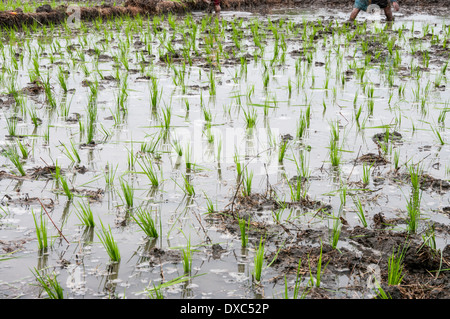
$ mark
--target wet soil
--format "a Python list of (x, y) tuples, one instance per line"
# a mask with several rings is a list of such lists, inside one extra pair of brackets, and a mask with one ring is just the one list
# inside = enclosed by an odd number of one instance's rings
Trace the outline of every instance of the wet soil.
[[(82, 20), (91, 20), (97, 18), (112, 18), (116, 16), (125, 15), (133, 16), (140, 15), (157, 15), (171, 13), (183, 13), (202, 10), (212, 11), (212, 6), (210, 1), (199, 0), (193, 1), (171, 1), (149, 0), (126, 0), (121, 5), (103, 4), (98, 6), (88, 7), (83, 7), (81, 1), (79, 14)], [(235, 10), (239, 11), (244, 10), (254, 10), (264, 13), (269, 14), (271, 10), (282, 7), (333, 9), (339, 9), (351, 11), (354, 1), (350, 0), (343, 1), (337, 0), (223, 0), (222, 5), (223, 10)], [(67, 5), (63, 4), (53, 8), (48, 4), (45, 4), (36, 8), (36, 12), (32, 13), (25, 13), (19, 8), (13, 11), (0, 12), (0, 27), (13, 27), (20, 28), (24, 25), (39, 25), (58, 24), (67, 20), (74, 11), (68, 9)], [(423, 13), (438, 14), (448, 12), (446, 0), (417, 1), (409, 0), (403, 0), (401, 6), (402, 14), (412, 14)]]

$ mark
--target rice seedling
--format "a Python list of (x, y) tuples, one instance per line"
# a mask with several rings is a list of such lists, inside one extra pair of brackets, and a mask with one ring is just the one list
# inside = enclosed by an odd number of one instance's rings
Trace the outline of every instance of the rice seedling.
[(120, 184), (124, 200), (125, 200), (126, 207), (129, 209), (133, 208), (134, 204), (134, 188), (129, 183), (122, 179), (120, 179)]
[(252, 272), (252, 278), (258, 283), (260, 283), (261, 279), (264, 261), (264, 259), (265, 239), (264, 241), (262, 237), (261, 236), (258, 247), (256, 250), (254, 258), (254, 268)]
[(93, 213), (88, 200), (87, 202), (82, 202), (78, 204), (77, 210), (76, 212), (77, 216), (82, 224), (87, 227), (95, 227), (95, 223)]
[(153, 187), (158, 187), (160, 184), (160, 180), (151, 160), (147, 157), (143, 157), (141, 161), (138, 161), (139, 166), (142, 168), (144, 174), (147, 176)]
[(435, 226), (434, 222), (430, 227), (427, 228), (425, 232), (422, 236), (423, 243), (419, 249), (418, 248), (418, 253), (422, 248), (423, 246), (427, 246), (433, 253), (437, 253), (438, 251), (436, 243)]
[(363, 174), (362, 179), (363, 184), (366, 188), (367, 185), (369, 185), (370, 181), (371, 170), (375, 162), (371, 162), (373, 163), (369, 166), (364, 162), (363, 161), (362, 170)]
[(35, 107), (31, 108), (31, 106), (28, 110), (28, 112), (30, 116), (32, 122), (35, 128), (42, 124), (42, 120), (38, 117)]
[(317, 262), (316, 270), (316, 274), (315, 279), (312, 273), (312, 269), (309, 254), (308, 255), (308, 263), (309, 267), (310, 279), (309, 283), (312, 288), (314, 286), (318, 288), (321, 286), (321, 280), (323, 273), (325, 270), (327, 266), (330, 261), (327, 262), (323, 268), (322, 262), (323, 264), (323, 257), (322, 253), (323, 249), (323, 245), (321, 241), (320, 249), (320, 253)]
[(431, 125), (431, 129), (438, 141), (439, 141), (440, 145), (445, 145), (445, 142), (443, 138), (438, 129), (437, 129), (432, 126)]
[(39, 269), (34, 268), (33, 274), (35, 278), (38, 282), (40, 287), (46, 292), (48, 300), (49, 299), (64, 299), (64, 291), (62, 287), (58, 281), (57, 278), (56, 274), (51, 275), (47, 274), (45, 275), (38, 270)]
[(10, 137), (14, 137), (18, 134), (16, 134), (17, 124), (17, 117), (15, 116), (10, 116), (12, 117), (7, 117), (6, 119), (8, 134)]
[(16, 140), (17, 145), (21, 154), (23, 160), (24, 160), (28, 159), (29, 153), (29, 152), (26, 147), (20, 140)]
[(392, 299), (392, 298), (389, 293), (385, 292), (383, 288), (381, 286), (379, 282), (375, 279), (376, 291), (377, 294), (376, 299)]
[(190, 274), (191, 270), (192, 270), (193, 252), (193, 251), (191, 247), (190, 236), (187, 240), (187, 243), (186, 248), (182, 249), (182, 261), (183, 269), (185, 274)]
[(195, 190), (193, 185), (191, 182), (191, 178), (189, 174), (189, 176), (183, 175), (184, 184), (184, 188), (183, 189), (186, 195), (190, 196), (194, 196), (195, 194)]
[(395, 247), (393, 247), (393, 251), (391, 255), (388, 260), (388, 284), (391, 285), (400, 285), (402, 281), (404, 276), (403, 271), (404, 266), (403, 262), (408, 248), (405, 244), (404, 247), (400, 250), (401, 247), (398, 247), (397, 252), (395, 252)]
[(334, 221), (333, 220), (333, 225), (331, 239), (331, 245), (333, 249), (336, 249), (338, 244), (341, 232), (342, 225), (341, 221), (339, 217), (333, 217)]
[(241, 246), (244, 248), (248, 246), (248, 232), (250, 225), (250, 216), (246, 222), (246, 220), (242, 218), (238, 218), (239, 225), (241, 237)]
[(100, 232), (96, 232), (99, 239), (104, 247), (109, 257), (112, 262), (119, 262), (121, 259), (121, 257), (117, 242), (114, 239), (110, 225), (109, 224), (107, 229), (100, 220), (101, 224), (101, 228), (102, 228)]
[(237, 177), (239, 181), (242, 175), (244, 164), (240, 162), (239, 157), (239, 155), (236, 151), (233, 157), (234, 162), (236, 166)]
[(412, 233), (414, 233), (417, 231), (420, 218), (420, 206), (421, 196), (422, 196), (420, 191), (413, 190), (409, 200), (407, 200), (407, 205), (408, 221), (407, 219), (408, 227), (408, 231)]
[(357, 199), (353, 199), (355, 206), (357, 209), (356, 213), (364, 228), (368, 226), (365, 216), (364, 208), (363, 207), (360, 199), (357, 195), (356, 198)]
[(245, 170), (245, 175), (243, 181), (243, 190), (242, 192), (243, 196), (250, 196), (252, 192), (253, 170), (249, 172), (247, 168)]
[(398, 150), (395, 150), (393, 157), (394, 167), (397, 172), (400, 166), (399, 165), (400, 154), (400, 150), (396, 149)]
[(162, 289), (188, 281), (192, 277), (185, 277), (186, 275), (184, 274), (180, 276), (168, 281), (164, 283), (162, 283), (156, 286), (153, 283), (153, 287), (150, 287), (150, 283), (149, 285), (145, 290), (149, 297), (153, 299), (164, 299), (164, 295), (163, 294)]
[(104, 179), (107, 187), (110, 187), (114, 185), (115, 176), (118, 168), (118, 164), (113, 168), (111, 163), (108, 162), (106, 165), (104, 173)]
[(288, 141), (283, 141), (280, 145), (279, 149), (278, 158), (278, 162), (281, 163), (283, 162), (286, 152), (288, 144)]
[(188, 173), (192, 169), (194, 164), (192, 161), (192, 149), (189, 143), (186, 145), (185, 146), (184, 154), (185, 158), (185, 162), (186, 170)]
[(337, 141), (331, 139), (329, 143), (329, 150), (330, 148), (329, 154), (331, 165), (334, 167), (338, 167), (340, 164), (342, 155)]
[(43, 215), (42, 211), (39, 217), (39, 224), (36, 216), (33, 210), (32, 209), (32, 213), (35, 227), (38, 244), (38, 248), (40, 252), (47, 249), (48, 247), (48, 236), (47, 223), (43, 216)]
[(63, 175), (59, 175), (59, 180), (63, 189), (63, 191), (67, 197), (70, 202), (73, 199), (74, 195), (71, 189), (68, 184), (67, 180), (66, 179)]
[(157, 228), (156, 230), (155, 221), (151, 215), (151, 211), (147, 211), (139, 207), (133, 215), (131, 216), (145, 234), (146, 234), (148, 238), (158, 238), (159, 236)]
[(169, 130), (171, 122), (172, 112), (172, 111), (171, 107), (167, 107), (166, 105), (166, 107), (162, 109), (162, 120), (163, 118), (162, 122), (161, 120), (162, 126), (165, 130)]
[(16, 168), (21, 176), (26, 176), (26, 172), (24, 168), (21, 160), (16, 148), (14, 147), (9, 147), (9, 148), (3, 151), (3, 155), (11, 161), (11, 162)]
[(72, 163), (79, 163), (81, 162), (81, 158), (78, 151), (73, 143), (72, 139), (71, 141), (70, 150), (69, 149), (64, 143), (61, 143), (64, 149), (63, 153), (70, 159)]
[(257, 122), (257, 113), (255, 109), (253, 108), (248, 110), (243, 110), (246, 126), (246, 128), (250, 129), (255, 127)]
[[(301, 265), (301, 259), (300, 257), (298, 264), (297, 270), (296, 273), (296, 277), (294, 283), (292, 299), (296, 300), (297, 299), (305, 299), (310, 289), (304, 288), (300, 295), (300, 285), (302, 281), (303, 277), (300, 275)], [(288, 292), (288, 284), (285, 275), (285, 286), (284, 297), (285, 299), (289, 299)]]

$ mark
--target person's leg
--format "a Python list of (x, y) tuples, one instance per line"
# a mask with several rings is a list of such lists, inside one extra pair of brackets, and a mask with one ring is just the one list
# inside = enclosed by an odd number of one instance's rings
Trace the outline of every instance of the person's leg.
[(351, 13), (349, 20), (352, 21), (354, 21), (361, 10), (357, 8), (354, 8)]
[(369, 1), (367, 0), (355, 0), (354, 6), (350, 16), (349, 21), (354, 21), (361, 10), (366, 11), (369, 4)]
[(214, 0), (214, 8), (216, 13), (220, 13), (221, 9), (221, 8), (220, 4), (221, 0)]
[(389, 4), (384, 10), (386, 16), (386, 20), (389, 22), (395, 21), (394, 20), (394, 19), (391, 7)]

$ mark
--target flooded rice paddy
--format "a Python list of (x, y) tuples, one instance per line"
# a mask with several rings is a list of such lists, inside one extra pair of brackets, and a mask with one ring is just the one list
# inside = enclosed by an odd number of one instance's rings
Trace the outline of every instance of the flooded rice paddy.
[[(18, 32), (2, 30), (0, 118), (1, 151), (0, 164), (0, 298), (46, 298), (45, 283), (58, 282), (64, 298), (373, 298), (384, 293), (394, 298), (448, 298), (450, 185), (449, 136), (447, 129), (450, 94), (447, 86), (450, 40), (449, 16), (399, 15), (391, 26), (370, 15), (361, 15), (356, 25), (345, 24), (347, 13), (285, 9), (268, 14), (224, 11), (220, 17), (204, 13), (104, 20), (54, 26), (29, 26)], [(391, 282), (396, 260), (403, 276), (397, 284)]]

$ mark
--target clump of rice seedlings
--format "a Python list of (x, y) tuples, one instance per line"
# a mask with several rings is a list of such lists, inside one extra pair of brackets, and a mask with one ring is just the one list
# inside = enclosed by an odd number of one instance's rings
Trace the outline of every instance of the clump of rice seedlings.
[(184, 184), (184, 188), (183, 189), (186, 195), (190, 196), (194, 196), (195, 194), (195, 190), (193, 185), (190, 180), (190, 175), (186, 176), (187, 175), (183, 175)]
[(214, 205), (212, 201), (207, 195), (208, 194), (204, 193), (205, 199), (206, 199), (207, 211), (206, 213), (208, 214), (212, 214), (216, 212)]
[(106, 229), (101, 221), (101, 225), (102, 229), (101, 232), (97, 232), (97, 235), (102, 244), (106, 250), (109, 257), (112, 262), (118, 262), (122, 259), (121, 258), (120, 252), (116, 241), (115, 241), (113, 237), (112, 232), (110, 225), (108, 225), (108, 229), (107, 227)]
[(436, 243), (435, 229), (435, 225), (433, 223), (425, 232), (422, 236), (423, 243), (419, 249), (417, 250), (420, 251), (424, 245), (430, 248), (433, 253), (437, 253), (438, 251)]
[(136, 156), (135, 155), (133, 149), (133, 141), (131, 141), (131, 150), (128, 150), (128, 158), (127, 156), (128, 170), (130, 171), (134, 171), (135, 167)]
[(444, 145), (445, 143), (445, 142), (441, 134), (437, 129), (432, 126), (431, 125), (431, 129), (437, 139), (440, 144), (440, 145)]
[(95, 227), (95, 223), (93, 214), (92, 210), (88, 201), (87, 202), (83, 202), (78, 204), (77, 210), (76, 213), (79, 219), (84, 226), (89, 227)]
[(342, 156), (337, 142), (330, 140), (329, 149), (330, 147), (329, 157), (330, 155), (330, 161), (333, 167), (338, 167), (340, 164), (341, 160), (341, 156)]
[(298, 202), (302, 200), (303, 195), (306, 195), (306, 190), (303, 190), (302, 180), (300, 175), (297, 175), (295, 181), (290, 182), (286, 176), (286, 179), (287, 183), (290, 189), (291, 196), (291, 200), (294, 202)]
[(297, 124), (296, 135), (297, 139), (301, 139), (306, 135), (307, 131), (307, 123), (306, 116), (302, 114), (301, 113), (299, 120), (299, 121)]
[(140, 151), (143, 153), (155, 154), (157, 153), (157, 149), (159, 142), (163, 136), (163, 135), (162, 131), (156, 138), (155, 136), (149, 141), (143, 142), (141, 145)]
[(57, 78), (63, 92), (67, 92), (68, 91), (67, 82), (67, 73), (62, 69), (64, 68), (60, 67), (58, 69), (58, 73)]
[(339, 193), (341, 205), (340, 206), (341, 210), (346, 204), (346, 201), (348, 188), (347, 184), (341, 182), (340, 190)]
[(393, 246), (393, 251), (391, 255), (388, 260), (388, 284), (391, 285), (398, 285), (401, 283), (404, 276), (403, 271), (404, 266), (403, 262), (405, 257), (406, 251), (408, 247), (404, 246), (400, 252), (400, 247), (398, 247), (397, 252), (395, 252), (395, 248)]
[(48, 73), (46, 81), (43, 81), (42, 83), (46, 97), (48, 105), (52, 108), (56, 107), (56, 100), (54, 96), (52, 91), (52, 87), (50, 83), (50, 76)]
[(309, 282), (311, 287), (314, 286), (318, 288), (319, 288), (321, 284), (321, 280), (323, 273), (324, 272), (329, 262), (329, 260), (322, 270), (322, 261), (323, 263), (322, 256), (323, 258), (322, 253), (323, 246), (321, 241), (319, 258), (318, 259), (316, 268), (316, 272), (315, 281), (312, 272), (311, 264), (310, 262), (309, 253), (308, 256), (308, 261), (310, 277), (310, 282)]
[(169, 130), (171, 122), (172, 112), (172, 111), (171, 107), (164, 107), (166, 108), (162, 109), (162, 126), (165, 130)]
[(445, 123), (446, 115), (448, 111), (448, 101), (446, 104), (446, 108), (440, 112), (439, 116), (438, 117), (438, 123), (442, 125), (446, 124)]
[(396, 149), (393, 155), (393, 159), (395, 171), (398, 171), (400, 167), (399, 164), (400, 154), (400, 150)]
[(183, 150), (180, 144), (179, 140), (175, 140), (172, 142), (172, 146), (176, 154), (180, 157), (183, 155)]
[(246, 222), (245, 219), (242, 218), (238, 218), (239, 225), (241, 237), (241, 246), (244, 248), (248, 246), (248, 232), (250, 225), (250, 216)]
[(32, 107), (28, 108), (28, 112), (30, 116), (32, 122), (35, 128), (42, 124), (42, 121), (38, 116), (36, 111), (36, 107), (30, 108)]
[[(308, 289), (304, 289), (300, 295), (300, 285), (302, 281), (303, 277), (300, 275), (301, 265), (301, 259), (300, 257), (298, 264), (295, 281), (294, 280), (293, 294), (292, 299), (305, 299), (309, 291)], [(285, 299), (289, 299), (288, 292), (288, 284), (285, 275), (285, 286), (284, 297)]]
[(155, 221), (152, 216), (151, 212), (143, 210), (140, 206), (136, 211), (132, 216), (132, 217), (145, 234), (150, 238), (158, 238), (159, 236), (158, 232), (155, 225)]
[(20, 152), (23, 160), (24, 160), (28, 159), (29, 153), (29, 152), (25, 146), (25, 145), (20, 142), (20, 140), (16, 140), (16, 142), (18, 146)]
[(134, 188), (127, 182), (122, 179), (120, 181), (120, 185), (122, 190), (123, 196), (125, 200), (126, 207), (129, 209), (133, 207), (134, 205)]
[(265, 243), (262, 237), (261, 236), (258, 247), (256, 250), (254, 258), (254, 268), (252, 272), (252, 278), (258, 283), (261, 281), (262, 271), (263, 270), (264, 256)]
[(150, 287), (150, 283), (149, 285), (145, 290), (151, 299), (164, 299), (164, 296), (162, 290), (163, 289), (173, 285), (176, 285), (184, 282), (190, 280), (191, 277), (187, 276), (186, 278), (184, 274), (180, 276), (168, 281), (164, 283), (160, 283), (160, 284), (156, 286), (153, 283), (153, 287)]
[(363, 161), (362, 170), (363, 174), (362, 177), (362, 181), (365, 188), (370, 182), (370, 173), (373, 166), (375, 162), (374, 162), (369, 166), (364, 162)]
[(356, 208), (357, 209), (356, 213), (363, 226), (366, 227), (368, 226), (365, 216), (364, 209), (361, 202), (360, 198), (357, 195), (356, 199), (353, 200)]
[(192, 266), (193, 255), (193, 251), (191, 247), (190, 238), (188, 238), (186, 248), (182, 249), (182, 259), (183, 269), (185, 274), (189, 274), (191, 272)]
[(19, 172), (21, 176), (26, 176), (26, 173), (19, 155), (16, 148), (15, 147), (11, 147), (3, 151), (3, 155), (11, 161), (11, 162), (16, 168)]
[(408, 226), (408, 231), (412, 233), (414, 233), (417, 231), (420, 217), (420, 208), (421, 194), (419, 191), (415, 191), (413, 190), (409, 200), (407, 200)]
[(246, 128), (250, 129), (255, 127), (256, 126), (257, 118), (257, 113), (255, 109), (253, 107), (250, 111), (250, 108), (248, 111), (244, 110), (243, 110), (246, 126)]
[(190, 145), (190, 143), (188, 143), (185, 147), (184, 153), (185, 159), (185, 164), (187, 173), (188, 172), (193, 168), (194, 163), (193, 163), (191, 158), (192, 154), (192, 149)]
[(240, 161), (239, 159), (239, 155), (236, 151), (233, 158), (233, 159), (236, 166), (237, 177), (239, 181), (240, 177), (241, 178), (243, 170), (243, 165)]
[(283, 141), (280, 145), (279, 149), (278, 158), (278, 162), (281, 163), (283, 162), (287, 148), (288, 144), (288, 141)]
[(72, 200), (74, 195), (72, 191), (68, 185), (68, 183), (66, 179), (63, 175), (59, 175), (59, 180), (61, 183), (61, 187), (62, 185), (63, 190), (69, 201), (71, 201)]
[(150, 104), (153, 110), (155, 110), (159, 103), (162, 96), (162, 88), (160, 92), (158, 88), (158, 82), (156, 77), (152, 77), (151, 83), (150, 96)]
[(32, 271), (33, 274), (35, 278), (38, 282), (40, 287), (46, 292), (48, 300), (49, 299), (64, 299), (64, 295), (62, 286), (60, 284), (56, 278), (56, 275), (42, 274), (38, 269), (34, 268), (34, 272)]
[(39, 218), (39, 225), (35, 214), (33, 210), (32, 211), (33, 219), (34, 221), (37, 239), (38, 243), (38, 247), (39, 251), (42, 251), (48, 248), (48, 236), (47, 223), (43, 216), (42, 211)]
[(11, 137), (13, 137), (17, 135), (16, 131), (17, 127), (17, 116), (10, 116), (12, 117), (7, 117), (6, 119), (8, 134)]
[(243, 193), (242, 191), (243, 196), (250, 196), (252, 191), (252, 185), (253, 175), (253, 171), (251, 171), (249, 172), (247, 168), (245, 171), (245, 174), (243, 182)]
[(118, 168), (118, 163), (115, 168), (113, 168), (111, 163), (108, 162), (105, 168), (104, 175), (106, 186), (110, 187), (114, 185), (115, 176)]
[(160, 184), (160, 180), (156, 171), (151, 161), (148, 157), (144, 157), (143, 161), (138, 161), (138, 163), (142, 169), (144, 174), (147, 176), (151, 183), (153, 187), (158, 187)]
[(97, 107), (97, 103), (94, 101), (90, 101), (88, 104), (87, 110), (87, 114), (88, 114), (86, 127), (87, 133), (87, 144), (89, 144), (94, 143), (95, 129), (95, 124), (97, 120), (97, 114), (98, 110)]
[(376, 299), (392, 299), (392, 298), (388, 292), (387, 294), (375, 278), (376, 292), (377, 294)]
[(72, 140), (71, 139), (70, 151), (69, 148), (63, 143), (61, 143), (64, 149), (63, 153), (73, 162), (71, 163), (79, 163), (81, 162), (81, 158), (78, 152), (78, 151), (74, 145)]
[(420, 203), (422, 196), (420, 189), (420, 179), (422, 175), (422, 168), (418, 165), (414, 166), (413, 164), (408, 167), (411, 180), (412, 189), (410, 198), (407, 202), (406, 208), (408, 212), (408, 228), (409, 232), (413, 232), (414, 233), (417, 229), (419, 221), (420, 215)]
[(331, 245), (333, 249), (336, 249), (338, 244), (341, 232), (342, 224), (340, 220), (339, 215), (338, 217), (334, 217), (333, 227), (332, 231), (331, 240)]
[(212, 96), (216, 95), (216, 86), (215, 77), (213, 71), (213, 69), (211, 69), (209, 75), (208, 73), (209, 85), (210, 86), (209, 91), (210, 95)]

